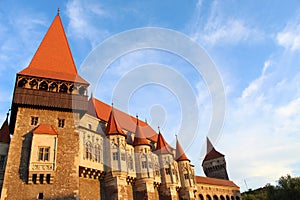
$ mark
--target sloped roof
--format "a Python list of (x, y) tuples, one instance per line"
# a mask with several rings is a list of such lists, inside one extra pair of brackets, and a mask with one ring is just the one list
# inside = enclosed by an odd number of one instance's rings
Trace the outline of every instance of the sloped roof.
[(88, 84), (89, 83), (78, 75), (74, 61), (72, 55), (64, 30), (59, 14), (54, 19), (51, 25), (37, 50), (28, 67), (19, 72), (18, 74), (30, 76), (47, 78)]
[(44, 124), (40, 124), (42, 125), (37, 125), (39, 126), (35, 128), (33, 132), (33, 134), (46, 134), (53, 135), (57, 135), (57, 133), (53, 126), (52, 125)]
[(187, 157), (183, 150), (183, 149), (178, 140), (177, 138), (176, 147), (176, 155), (175, 157), (176, 161), (187, 161), (191, 162), (190, 161)]
[(204, 162), (209, 160), (216, 159), (222, 157), (224, 157), (224, 155), (216, 150), (213, 146), (208, 137), (207, 138), (207, 153), (203, 161)]
[(156, 152), (159, 154), (173, 154), (171, 149), (169, 145), (165, 140), (161, 133), (159, 131), (158, 137), (156, 149)]
[(10, 143), (10, 137), (9, 128), (8, 119), (8, 115), (7, 117), (3, 124), (2, 125), (1, 129), (0, 130), (0, 142), (6, 143)]
[(142, 129), (139, 124), (139, 120), (137, 119), (136, 129), (135, 134), (133, 145), (133, 146), (144, 145), (150, 145), (148, 140), (146, 138), (144, 134)]
[(106, 135), (122, 135), (126, 137), (128, 136), (124, 133), (115, 117), (114, 112), (115, 114), (114, 108), (112, 108), (110, 114), (107, 126), (105, 132)]
[[(95, 98), (91, 97), (89, 101), (88, 112), (88, 114), (90, 114), (104, 121), (108, 122), (110, 114), (111, 108), (113, 108), (109, 105), (104, 103), (105, 102), (100, 101)], [(137, 118), (136, 118), (125, 113), (115, 108), (114, 109), (114, 116), (117, 120), (121, 128), (130, 132), (135, 133), (136, 129), (136, 122)], [(157, 133), (146, 123), (138, 119), (139, 120), (139, 127), (143, 132), (147, 139), (152, 140), (150, 141), (156, 142), (157, 140)]]
[(206, 177), (200, 176), (195, 176), (196, 179), (196, 183), (199, 184), (205, 184), (216, 185), (223, 186), (234, 187), (239, 188), (233, 181), (220, 179)]

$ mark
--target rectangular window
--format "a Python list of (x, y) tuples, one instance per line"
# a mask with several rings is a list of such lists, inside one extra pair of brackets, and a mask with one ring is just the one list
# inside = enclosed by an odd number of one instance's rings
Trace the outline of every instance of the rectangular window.
[(142, 167), (143, 169), (147, 168), (147, 162), (146, 161), (142, 161)]
[(41, 161), (49, 161), (49, 159), (50, 147), (39, 147), (39, 153), (38, 160)]
[(126, 159), (125, 153), (121, 153), (121, 160), (123, 161), (127, 160)]
[(31, 117), (31, 125), (37, 125), (38, 123), (38, 117), (32, 116)]
[(171, 172), (170, 168), (166, 168), (165, 170), (167, 175), (170, 175), (171, 173)]
[(64, 128), (65, 124), (65, 119), (58, 119), (58, 127), (63, 128)]
[(32, 181), (35, 185), (36, 184), (37, 178), (37, 174), (33, 174), (32, 177)]
[(40, 174), (39, 179), (40, 184), (43, 184), (44, 180), (44, 174)]
[(50, 179), (51, 175), (49, 174), (46, 175), (46, 180), (47, 184), (50, 184)]
[(0, 155), (0, 170), (4, 170), (5, 164), (5, 160), (6, 156), (2, 155)]
[(118, 160), (118, 154), (119, 153), (115, 152), (113, 154), (113, 160)]
[(155, 172), (156, 176), (159, 176), (160, 175), (159, 170), (156, 170)]
[(88, 124), (88, 129), (92, 130), (90, 129), (92, 129), (92, 125), (90, 124)]
[(184, 174), (184, 178), (187, 179), (189, 179), (189, 174)]

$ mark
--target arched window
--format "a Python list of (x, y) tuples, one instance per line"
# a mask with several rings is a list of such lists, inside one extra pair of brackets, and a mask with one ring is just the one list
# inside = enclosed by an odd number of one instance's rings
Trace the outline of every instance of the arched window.
[(92, 157), (92, 144), (89, 142), (87, 142), (85, 147), (86, 149), (86, 159), (90, 159), (91, 161)]
[(86, 90), (87, 89), (83, 86), (79, 88), (79, 93), (80, 95), (84, 95)]
[(28, 81), (24, 78), (23, 77), (20, 81), (19, 79), (18, 86), (19, 87), (25, 87), (25, 86), (27, 82)]
[(220, 197), (221, 200), (225, 200), (225, 198), (222, 194)]
[(71, 85), (69, 88), (69, 92), (72, 93), (74, 89), (74, 85)]
[(235, 200), (234, 196), (231, 196), (231, 200)]
[(226, 196), (226, 200), (230, 200), (230, 198), (227, 194)]
[(100, 162), (101, 160), (100, 147), (99, 145), (95, 145), (95, 160), (96, 162)]
[(206, 195), (206, 200), (212, 200), (212, 199), (210, 195)]
[(57, 83), (53, 82), (54, 83), (51, 83), (49, 87), (49, 91), (56, 92), (57, 92), (58, 88), (58, 87)]
[(64, 84), (62, 84), (59, 89), (59, 92), (62, 93), (67, 93), (68, 91), (68, 89), (66, 85)]
[(31, 81), (30, 80), (29, 86), (30, 84), (31, 89), (36, 89), (38, 84), (36, 80), (35, 79)]
[(236, 196), (236, 200), (240, 200), (240, 197), (238, 196)]
[(48, 84), (44, 81), (40, 83), (39, 88), (40, 90), (44, 90), (47, 91), (48, 89)]
[(218, 196), (216, 195), (214, 195), (213, 198), (213, 200), (219, 200)]
[(200, 200), (204, 200), (204, 198), (202, 194), (199, 194), (199, 196)]

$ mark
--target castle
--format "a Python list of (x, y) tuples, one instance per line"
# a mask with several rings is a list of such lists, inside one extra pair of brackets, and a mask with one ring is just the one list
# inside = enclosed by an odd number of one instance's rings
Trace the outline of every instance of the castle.
[(194, 168), (177, 139), (176, 148), (171, 147), (164, 138), (161, 132), (156, 132), (145, 122), (127, 114), (88, 95), (89, 83), (78, 75), (59, 14), (54, 19), (29, 65), (24, 69), (17, 73), (10, 115), (5, 120), (0, 130), (0, 174), (1, 200), (61, 199), (120, 200), (199, 200), (240, 200), (241, 196), (238, 186), (228, 179), (224, 155), (216, 151), (208, 139), (207, 143), (207, 154), (203, 161), (202, 166), (207, 177), (198, 176), (194, 175)]

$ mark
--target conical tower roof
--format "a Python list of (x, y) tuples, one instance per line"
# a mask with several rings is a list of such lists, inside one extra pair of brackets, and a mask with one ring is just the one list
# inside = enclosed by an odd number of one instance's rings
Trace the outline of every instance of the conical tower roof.
[(113, 106), (109, 117), (109, 118), (107, 126), (105, 132), (106, 135), (122, 135), (126, 137), (128, 136), (123, 132), (123, 131), (120, 126), (114, 114), (114, 110)]
[(165, 140), (160, 131), (159, 130), (158, 138), (157, 142), (156, 151), (158, 154), (173, 154), (171, 149), (170, 148), (170, 147)]
[(18, 73), (20, 75), (25, 75), (30, 76), (47, 78), (81, 83), (88, 84), (85, 80), (78, 75), (76, 68), (69, 45), (66, 36), (59, 13), (54, 19), (51, 25), (43, 39), (39, 47), (31, 61), (28, 67)]
[(215, 149), (210, 141), (208, 137), (207, 138), (207, 153), (203, 161), (203, 162), (206, 161), (222, 157), (223, 157), (225, 156), (216, 150)]
[(176, 161), (187, 161), (191, 162), (190, 161), (187, 157), (183, 150), (183, 149), (178, 140), (177, 138), (176, 147), (176, 155), (175, 157)]
[(143, 132), (142, 127), (139, 126), (139, 122), (138, 117), (137, 115), (137, 121), (135, 135), (134, 139), (133, 146), (146, 145), (150, 145), (148, 140), (146, 138)]
[(0, 130), (0, 142), (6, 143), (10, 143), (10, 135), (9, 130), (8, 117), (8, 113), (6, 119), (2, 125), (1, 129)]

